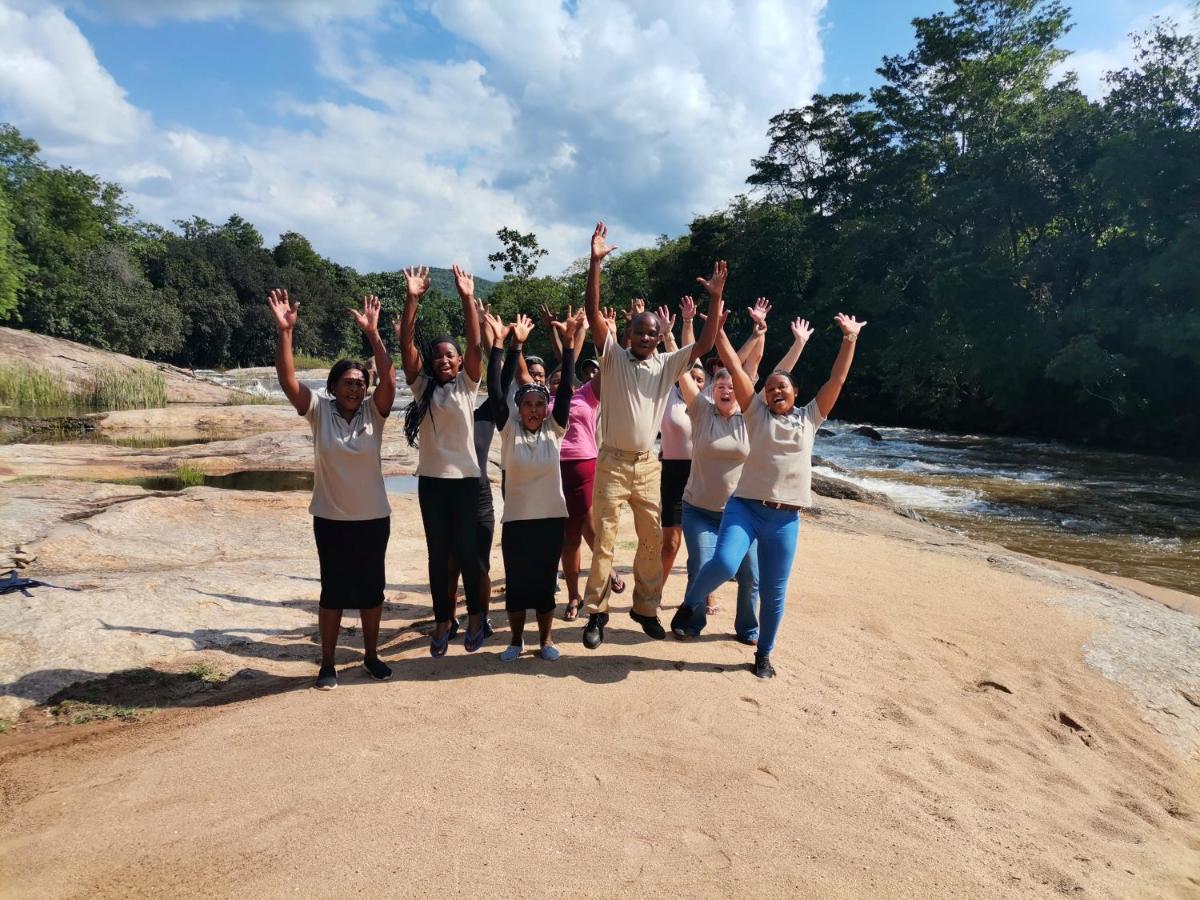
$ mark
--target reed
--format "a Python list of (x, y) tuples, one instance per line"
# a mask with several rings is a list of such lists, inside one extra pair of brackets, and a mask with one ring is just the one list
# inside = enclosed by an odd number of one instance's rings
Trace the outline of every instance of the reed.
[(36, 366), (0, 366), (0, 405), (36, 410), (154, 408), (165, 406), (167, 401), (165, 378), (156, 370), (145, 366), (132, 369), (102, 368), (95, 370), (91, 384), (80, 390), (71, 390), (62, 377)]
[(205, 473), (199, 468), (194, 465), (187, 463), (180, 463), (176, 469), (175, 476), (184, 488), (189, 487), (202, 485), (204, 483)]
[(337, 360), (319, 357), (302, 353), (298, 353), (293, 356), (295, 370), (330, 369)]
[(255, 394), (243, 391), (232, 392), (226, 399), (224, 405), (230, 406), (251, 405), (282, 405), (287, 403), (286, 398), (278, 398), (268, 395)]

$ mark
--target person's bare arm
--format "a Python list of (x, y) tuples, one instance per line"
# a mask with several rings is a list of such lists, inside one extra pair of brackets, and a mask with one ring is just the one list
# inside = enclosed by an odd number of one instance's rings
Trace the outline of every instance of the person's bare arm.
[[(557, 329), (552, 326), (555, 319), (547, 304), (543, 303), (538, 307), (543, 327), (549, 332), (552, 345), (556, 358), (561, 364), (563, 357), (564, 348), (562, 344), (560, 335)], [(569, 306), (568, 318), (571, 315)]]
[(400, 346), (402, 365), (405, 373), (406, 383), (412, 384), (420, 374), (421, 360), (415, 344), (416, 323), (420, 299), (430, 287), (428, 267), (418, 266), (402, 270), (406, 280), (406, 302), (400, 321), (394, 326)]
[(478, 383), (482, 375), (482, 355), (480, 350), (481, 330), (474, 295), (474, 280), (472, 275), (455, 265), (451, 268), (455, 279), (455, 285), (461, 300), (464, 320), (466, 349), (464, 356), (463, 369), (471, 380)]
[(755, 395), (755, 388), (754, 384), (745, 371), (729, 338), (722, 327), (719, 331), (716, 339), (717, 351), (723, 364), (730, 374), (733, 385), (735, 396), (743, 412), (749, 409)]
[(767, 330), (767, 316), (771, 309), (771, 304), (764, 298), (758, 298), (754, 306), (746, 308), (753, 325), (751, 336), (738, 352), (739, 358), (742, 362), (744, 369), (751, 380), (757, 382), (760, 364), (765, 350), (765, 337)]
[(516, 355), (516, 382), (519, 386), (532, 383), (533, 379), (529, 372), (523, 351), (523, 347), (534, 327), (533, 319), (523, 314), (518, 314), (515, 321), (507, 327), (513, 344), (512, 348)]
[[(579, 326), (575, 331), (572, 346), (575, 352), (575, 360), (580, 361), (588, 330), (588, 321), (584, 315)], [(568, 309), (567, 318), (577, 315), (569, 304)]]
[(704, 287), (709, 297), (709, 307), (705, 324), (699, 339), (693, 346), (689, 360), (694, 363), (713, 347), (718, 332), (723, 326), (724, 319), (723, 292), (727, 279), (727, 263), (723, 260), (715, 263), (712, 274), (708, 280), (698, 276), (697, 281)]
[(300, 415), (306, 414), (311, 403), (311, 391), (298, 380), (295, 371), (293, 348), (293, 331), (298, 318), (299, 302), (290, 301), (287, 290), (274, 289), (269, 293), (267, 302), (275, 320), (278, 330), (275, 362), (278, 380), (285, 395)]
[(363, 332), (371, 346), (378, 381), (372, 399), (380, 416), (385, 418), (390, 414), (396, 391), (396, 373), (391, 357), (382, 341), (378, 331), (378, 323), (381, 305), (379, 298), (373, 295), (363, 297), (363, 311), (350, 310), (357, 325)]
[(828, 417), (834, 406), (846, 381), (853, 359), (857, 340), (861, 329), (868, 323), (859, 321), (854, 317), (838, 313), (834, 318), (842, 332), (843, 338), (839, 352), (833, 365), (829, 380), (817, 391), (816, 401), (823, 417)]
[(660, 306), (655, 313), (655, 315), (659, 322), (660, 333), (663, 341), (666, 352), (673, 352), (679, 349), (679, 345), (675, 341), (673, 333), (673, 329), (676, 318), (666, 306)]
[(689, 369), (680, 376), (677, 383), (678, 388), (688, 410), (690, 411), (694, 402), (701, 392), (701, 390), (696, 383)]
[(790, 325), (794, 340), (793, 344), (780, 361), (775, 371), (785, 371), (790, 372), (794, 368), (814, 330), (807, 320), (797, 317)]
[(689, 295), (685, 295), (680, 299), (681, 336), (682, 346), (687, 346), (695, 342), (694, 326), (693, 321), (697, 314), (697, 310), (694, 298)]
[(597, 346), (603, 348), (608, 335), (608, 324), (602, 315), (600, 309), (601, 285), (601, 271), (604, 258), (618, 248), (608, 246), (606, 241), (607, 229), (603, 222), (597, 222), (591, 241), (590, 259), (585, 291), (585, 304), (586, 316), (593, 334), (593, 339)]

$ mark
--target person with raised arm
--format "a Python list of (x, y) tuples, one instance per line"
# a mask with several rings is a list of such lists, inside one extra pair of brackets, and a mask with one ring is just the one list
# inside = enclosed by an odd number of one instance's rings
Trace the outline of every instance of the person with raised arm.
[(321, 589), (318, 618), (322, 654), (315, 687), (326, 691), (337, 687), (335, 656), (342, 613), (344, 609), (359, 609), (364, 645), (364, 668), (373, 679), (386, 680), (392, 670), (378, 658), (378, 639), (385, 585), (385, 558), (390, 532), (390, 508), (382, 476), (381, 451), (383, 425), (391, 410), (397, 384), (392, 360), (378, 333), (380, 302), (375, 295), (364, 297), (362, 311), (352, 310), (355, 321), (370, 344), (379, 384), (368, 398), (369, 370), (360, 362), (342, 358), (330, 370), (326, 384), (327, 396), (319, 395), (300, 382), (296, 376), (292, 343), (300, 303), (290, 300), (287, 290), (272, 290), (267, 301), (277, 327), (276, 368), (280, 386), (293, 407), (309, 422), (314, 438), (314, 486), (310, 507), (320, 570)]
[[(684, 377), (671, 391), (660, 426), (660, 459), (663, 465), (660, 494), (660, 520), (663, 532), (662, 559), (664, 587), (668, 580), (683, 539), (683, 497), (693, 463), (692, 421), (682, 392)], [(754, 324), (751, 337), (743, 348), (746, 352), (742, 358), (755, 379), (765, 340), (766, 318), (771, 306), (765, 298), (758, 298), (756, 304), (746, 310)], [(680, 305), (680, 315), (683, 321), (682, 338), (685, 343), (692, 343), (694, 336), (692, 321), (696, 315), (695, 300), (690, 296), (683, 296)], [(690, 385), (702, 392), (710, 377), (698, 360), (686, 374)], [(659, 319), (670, 327), (674, 321), (663, 307), (659, 309)], [(710, 606), (708, 613), (715, 613), (718, 608)], [(753, 357), (752, 365), (746, 361)]]
[(414, 398), (405, 411), (405, 435), (410, 445), (418, 447), (418, 497), (427, 545), (429, 579), (436, 625), (431, 639), (430, 654), (436, 658), (446, 655), (454, 621), (455, 601), (448, 584), (451, 558), (459, 560), (468, 615), (465, 643), (466, 652), (477, 651), (485, 639), (484, 614), (479, 594), (480, 566), (466, 563), (477, 559), (477, 512), (481, 474), (474, 451), (474, 423), (475, 401), (482, 372), (480, 344), (481, 327), (474, 299), (474, 278), (456, 265), (452, 269), (462, 305), (466, 342), (465, 355), (451, 336), (435, 337), (421, 354), (416, 347), (415, 337), (420, 298), (431, 286), (427, 268), (406, 269), (407, 295), (402, 317), (397, 327), (405, 376)]
[[(683, 499), (683, 529), (688, 550), (687, 569), (689, 586), (693, 583), (702, 567), (713, 557), (725, 507), (737, 484), (749, 449), (749, 436), (729, 371), (723, 368), (714, 374), (710, 391), (702, 392), (689, 375), (682, 376), (679, 383), (692, 424), (693, 463)], [(758, 638), (758, 547), (753, 539), (736, 573), (738, 586), (735, 619), (735, 636), (742, 643), (756, 646)], [(671, 622), (672, 631), (680, 640), (700, 635), (714, 609), (711, 595), (706, 598), (706, 606), (694, 608), (681, 604)], [(812, 331), (805, 320), (797, 319), (792, 323), (795, 357), (790, 350), (780, 368), (790, 371)], [(765, 339), (766, 317), (771, 305), (761, 298), (752, 311), (755, 337)], [(752, 384), (757, 378), (759, 352), (750, 354), (750, 362), (742, 366)]]
[[(501, 655), (502, 661), (515, 661), (524, 650), (523, 633), (528, 608), (536, 610), (542, 659), (555, 660), (561, 655), (551, 636), (555, 604), (554, 593), (568, 511), (561, 481), (559, 449), (566, 430), (573, 388), (571, 378), (560, 379), (553, 414), (549, 409), (549, 390), (535, 380), (521, 385), (512, 399), (507, 398), (499, 373), (506, 329), (500, 318), (488, 315), (489, 326), (494, 336), (490, 357), (488, 381), (489, 402), (506, 451), (506, 476), (508, 487), (502, 520), (502, 543), (506, 580), (506, 604), (510, 625), (510, 644)], [(563, 323), (553, 322), (553, 327), (561, 330), (564, 366), (574, 366), (574, 338), (583, 321), (583, 311)]]
[[(811, 505), (811, 454), (816, 431), (834, 407), (847, 378), (860, 331), (867, 323), (840, 313), (834, 319), (844, 337), (829, 378), (805, 407), (796, 408), (798, 384), (791, 372), (778, 370), (769, 375), (759, 395), (723, 330), (717, 337), (717, 350), (730, 373), (735, 396), (742, 409), (749, 440), (749, 450), (731, 498), (726, 503), (713, 556), (699, 571), (686, 591), (680, 624), (686, 627), (686, 616), (697, 616), (706, 596), (735, 574), (753, 541), (757, 540), (760, 596), (760, 627), (753, 671), (760, 679), (773, 677), (775, 672), (770, 659), (785, 606), (787, 586), (798, 537), (800, 508)], [(792, 345), (797, 358), (802, 348)]]
[(593, 232), (584, 304), (595, 344), (603, 349), (600, 362), (603, 391), (601, 406), (602, 445), (598, 454), (594, 487), (593, 522), (596, 534), (585, 597), (589, 619), (583, 635), (584, 646), (593, 650), (601, 645), (608, 620), (613, 552), (622, 507), (631, 507), (639, 546), (634, 561), (634, 583), (631, 616), (652, 639), (665, 639), (665, 631), (657, 616), (662, 592), (661, 531), (658, 518), (661, 465), (652, 450), (669, 392), (676, 381), (715, 341), (723, 309), (723, 291), (727, 276), (727, 263), (718, 260), (709, 279), (698, 278), (710, 297), (709, 315), (699, 341), (672, 352), (655, 353), (661, 337), (659, 319), (652, 313), (640, 312), (630, 320), (628, 349), (620, 347), (617, 333), (600, 309), (602, 261), (616, 248), (607, 245), (607, 228), (601, 221)]

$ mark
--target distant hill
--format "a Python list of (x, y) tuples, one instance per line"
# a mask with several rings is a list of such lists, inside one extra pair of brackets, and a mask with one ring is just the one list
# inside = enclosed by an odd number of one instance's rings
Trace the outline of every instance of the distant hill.
[[(445, 268), (430, 267), (432, 286), (441, 292), (452, 296), (456, 294), (453, 272), (449, 269)], [(476, 274), (475, 279), (476, 296), (481, 299), (485, 299), (490, 296), (498, 281), (488, 279)]]

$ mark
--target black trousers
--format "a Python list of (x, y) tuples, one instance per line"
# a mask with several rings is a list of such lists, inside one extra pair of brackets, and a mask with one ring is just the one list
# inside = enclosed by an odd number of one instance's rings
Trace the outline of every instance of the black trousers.
[(554, 593), (567, 519), (557, 518), (511, 521), (503, 524), (501, 540), (506, 580), (506, 610), (515, 611), (533, 609), (539, 613), (551, 612), (555, 607)]
[(477, 558), (477, 528), (480, 487), (479, 478), (445, 478), (418, 476), (418, 497), (427, 545), (429, 579), (435, 618), (438, 623), (448, 622), (454, 617), (455, 599), (449, 592), (448, 580), (449, 562), (452, 554), (459, 564), (468, 612), (474, 615), (482, 612), (479, 594), (479, 566), (472, 564)]

